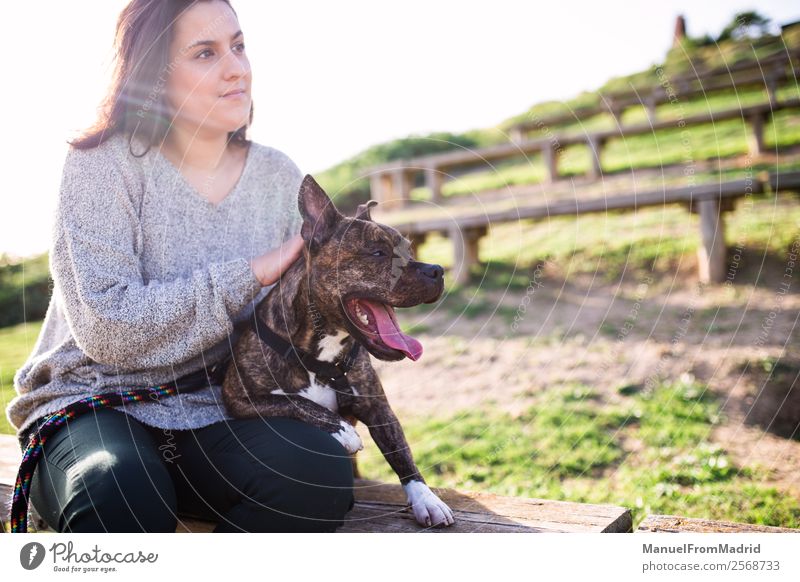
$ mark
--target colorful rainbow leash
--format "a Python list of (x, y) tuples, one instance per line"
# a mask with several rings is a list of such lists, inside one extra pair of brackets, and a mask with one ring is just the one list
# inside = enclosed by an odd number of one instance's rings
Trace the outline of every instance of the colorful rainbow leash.
[(116, 393), (107, 393), (91, 396), (70, 404), (47, 417), (40, 427), (32, 433), (28, 444), (24, 451), (13, 492), (10, 519), (12, 533), (27, 533), (29, 497), (31, 481), (36, 467), (42, 455), (43, 447), (48, 438), (68, 421), (91, 410), (119, 406), (123, 404), (154, 400), (203, 388), (214, 382), (222, 382), (227, 361), (216, 365), (209, 369), (204, 369), (183, 378), (161, 386), (128, 390)]

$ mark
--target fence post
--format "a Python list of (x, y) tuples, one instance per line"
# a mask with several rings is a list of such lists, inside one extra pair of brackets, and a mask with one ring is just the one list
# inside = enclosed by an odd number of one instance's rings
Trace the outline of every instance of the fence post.
[(601, 156), (602, 150), (605, 144), (605, 140), (590, 135), (587, 139), (587, 144), (590, 151), (591, 161), (590, 159), (589, 178), (596, 179), (602, 176), (602, 171)]
[(463, 228), (456, 224), (449, 229), (448, 235), (453, 245), (454, 252), (453, 269), (453, 274), (456, 282), (460, 284), (468, 283), (471, 267), (479, 263), (478, 252), (478, 245), (480, 238), (487, 234), (487, 227)]
[(755, 113), (750, 117), (751, 131), (749, 138), (749, 151), (751, 155), (759, 155), (765, 152), (764, 143), (764, 124), (766, 115), (763, 113)]
[(442, 200), (442, 196), (441, 189), (443, 181), (443, 177), (441, 171), (434, 167), (429, 167), (425, 169), (425, 182), (431, 193), (431, 200), (435, 203), (440, 203)]
[(392, 207), (402, 207), (410, 200), (411, 181), (409, 172), (404, 168), (393, 170), (392, 175)]
[(702, 283), (720, 283), (724, 281), (727, 261), (724, 234), (724, 222), (719, 199), (712, 199), (695, 201), (699, 213), (701, 237), (701, 244), (698, 248), (699, 278)]
[(547, 174), (547, 181), (551, 183), (556, 181), (559, 179), (558, 166), (558, 153), (553, 144), (548, 141), (548, 142), (543, 145), (542, 150), (542, 154)]
[(384, 203), (387, 197), (386, 194), (386, 189), (384, 188), (385, 176), (383, 172), (375, 172), (370, 175), (370, 198), (382, 204)]

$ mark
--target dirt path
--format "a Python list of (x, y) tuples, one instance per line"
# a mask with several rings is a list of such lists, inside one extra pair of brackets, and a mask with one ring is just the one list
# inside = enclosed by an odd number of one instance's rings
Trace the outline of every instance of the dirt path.
[[(423, 324), (435, 332), (415, 334), (426, 350), (419, 362), (375, 363), (390, 401), (401, 419), (421, 415), (443, 415), (492, 402), (499, 408), (513, 413), (529, 407), (535, 395), (557, 384), (588, 384), (613, 402), (621, 385), (654, 383), (659, 379), (677, 379), (683, 374), (692, 374), (721, 398), (726, 420), (712, 435), (738, 465), (759, 466), (767, 482), (800, 495), (800, 440), (786, 439), (786, 425), (796, 429), (800, 408), (800, 388), (787, 393), (800, 366), (800, 342), (798, 336), (800, 296), (797, 292), (779, 296), (777, 279), (768, 277), (762, 286), (701, 288), (686, 278), (652, 281), (645, 277), (620, 285), (599, 284), (589, 278), (564, 280), (549, 273), (526, 293), (490, 293), (491, 303), (507, 307), (495, 314), (487, 313), (474, 318), (442, 309), (421, 316), (398, 312), (401, 322)], [(783, 377), (770, 377), (764, 368), (781, 358), (798, 366), (783, 366)], [(794, 410), (793, 421), (780, 418)], [(784, 436), (764, 431), (766, 426)], [(517, 326), (509, 313), (518, 316)]]

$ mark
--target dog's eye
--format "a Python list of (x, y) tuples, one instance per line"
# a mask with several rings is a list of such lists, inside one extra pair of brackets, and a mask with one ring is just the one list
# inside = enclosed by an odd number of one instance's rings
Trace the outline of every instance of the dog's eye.
[(372, 256), (379, 257), (383, 257), (387, 256), (385, 252), (382, 250), (376, 250), (371, 253)]

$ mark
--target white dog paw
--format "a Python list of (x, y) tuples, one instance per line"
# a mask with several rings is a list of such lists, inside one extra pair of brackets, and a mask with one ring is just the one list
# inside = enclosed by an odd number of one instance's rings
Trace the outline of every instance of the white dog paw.
[(345, 449), (350, 454), (355, 453), (363, 448), (363, 444), (355, 428), (349, 423), (345, 421), (340, 422), (341, 429), (332, 435)]
[(411, 506), (416, 520), (420, 525), (428, 527), (434, 526), (443, 527), (452, 525), (455, 521), (452, 511), (425, 483), (417, 480), (413, 480), (403, 486), (406, 492), (409, 505)]

